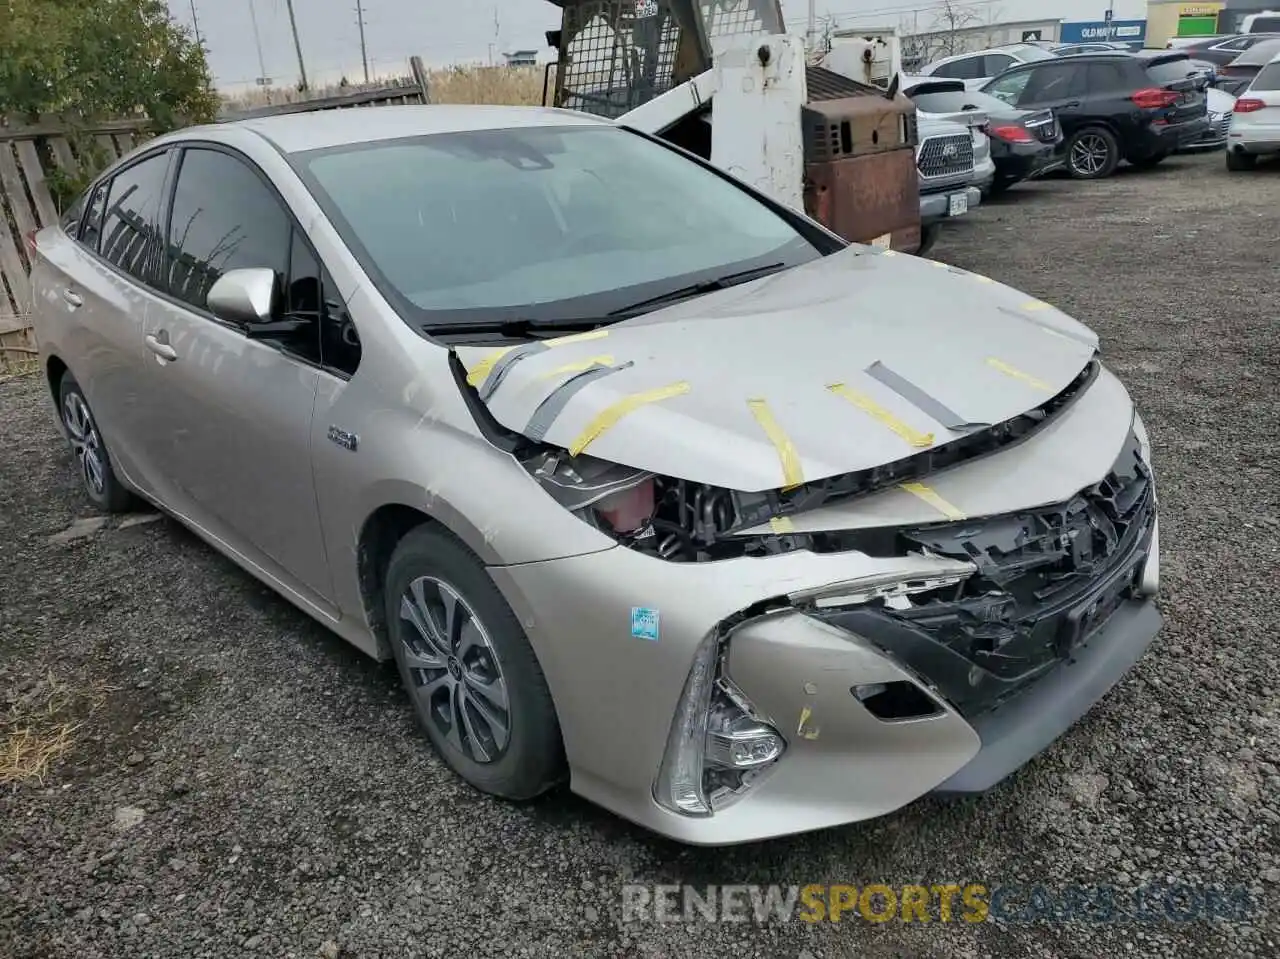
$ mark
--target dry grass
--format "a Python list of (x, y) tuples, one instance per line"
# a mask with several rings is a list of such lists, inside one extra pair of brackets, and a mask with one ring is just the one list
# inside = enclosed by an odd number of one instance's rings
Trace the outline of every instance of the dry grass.
[[(537, 105), (542, 102), (544, 71), (542, 67), (518, 67), (457, 66), (430, 72), (428, 83), (433, 103)], [(334, 86), (313, 89), (304, 94), (292, 88), (272, 88), (240, 95), (224, 97), (225, 106), (230, 110), (249, 109), (274, 104), (289, 103), (399, 85), (413, 86), (413, 79), (407, 76), (382, 77), (369, 84), (352, 84), (346, 87)]]
[[(0, 787), (35, 781), (42, 786), (52, 764), (73, 747), (75, 734), (83, 723), (69, 721), (68, 716), (84, 695), (79, 689), (59, 680), (50, 673), (31, 689), (23, 693), (0, 720)], [(104, 692), (94, 693), (89, 706), (90, 712), (104, 700)]]

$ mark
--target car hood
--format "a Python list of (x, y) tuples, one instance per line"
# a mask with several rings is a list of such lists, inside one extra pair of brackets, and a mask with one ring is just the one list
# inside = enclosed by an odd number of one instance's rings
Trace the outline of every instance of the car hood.
[(659, 474), (741, 491), (779, 488), (894, 462), (1037, 408), (1072, 383), (1096, 353), (1098, 339), (1090, 330), (1048, 305), (981, 276), (921, 258), (857, 245), (802, 266), (585, 333), (511, 347), (461, 346), (454, 348), (492, 416), (506, 428), (552, 445)]
[(1226, 92), (1214, 87), (1210, 87), (1206, 90), (1207, 108), (1210, 113), (1229, 114), (1233, 112), (1237, 98)]

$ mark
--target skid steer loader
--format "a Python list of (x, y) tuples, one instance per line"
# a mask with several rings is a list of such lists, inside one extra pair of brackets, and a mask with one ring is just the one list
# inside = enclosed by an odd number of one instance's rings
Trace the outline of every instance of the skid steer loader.
[(779, 0), (549, 0), (562, 9), (562, 24), (546, 37), (559, 56), (546, 69), (543, 104), (611, 117), (684, 147), (810, 215), (846, 239), (915, 253), (921, 246), (920, 212), (915, 150), (917, 135), (914, 105), (890, 84), (887, 90), (809, 62), (802, 38), (787, 35)]

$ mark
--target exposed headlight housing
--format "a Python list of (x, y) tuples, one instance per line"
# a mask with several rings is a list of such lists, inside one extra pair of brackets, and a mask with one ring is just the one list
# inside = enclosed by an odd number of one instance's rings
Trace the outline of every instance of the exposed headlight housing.
[(718, 630), (706, 637), (697, 649), (671, 727), (664, 759), (654, 789), (655, 800), (666, 809), (688, 816), (709, 816), (738, 799), (783, 755), (787, 743), (775, 726), (761, 715), (723, 671), (729, 637)]

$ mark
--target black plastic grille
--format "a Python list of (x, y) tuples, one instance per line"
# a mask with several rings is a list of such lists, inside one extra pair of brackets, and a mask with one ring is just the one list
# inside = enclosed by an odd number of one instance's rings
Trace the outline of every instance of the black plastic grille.
[(972, 170), (974, 166), (973, 146), (970, 135), (966, 133), (928, 137), (922, 142), (917, 162), (920, 173), (927, 178), (932, 178), (956, 175)]

